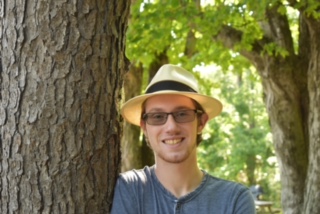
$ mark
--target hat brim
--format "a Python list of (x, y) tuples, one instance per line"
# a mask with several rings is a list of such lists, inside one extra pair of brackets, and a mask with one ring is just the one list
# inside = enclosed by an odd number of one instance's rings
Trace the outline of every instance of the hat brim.
[(168, 94), (173, 95), (182, 95), (190, 98), (195, 100), (196, 101), (203, 107), (204, 111), (208, 114), (209, 120), (215, 117), (221, 113), (222, 109), (222, 105), (220, 101), (212, 97), (192, 92), (186, 92), (167, 90), (163, 90), (165, 91), (160, 91), (148, 94), (141, 95), (133, 98), (129, 100), (123, 105), (121, 110), (121, 114), (126, 121), (135, 125), (140, 126), (141, 115), (142, 111), (142, 105), (145, 100), (153, 96), (160, 95)]

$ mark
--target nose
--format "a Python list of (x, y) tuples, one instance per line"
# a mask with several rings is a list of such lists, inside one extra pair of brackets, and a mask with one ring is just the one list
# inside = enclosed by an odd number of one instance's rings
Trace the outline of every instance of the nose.
[(169, 131), (176, 130), (178, 126), (178, 125), (174, 118), (172, 114), (168, 115), (168, 117), (166, 123), (165, 122), (166, 130)]

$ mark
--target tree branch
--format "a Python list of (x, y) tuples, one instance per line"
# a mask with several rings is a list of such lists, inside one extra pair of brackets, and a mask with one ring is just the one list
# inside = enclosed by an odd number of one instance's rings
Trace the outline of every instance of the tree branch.
[(266, 36), (271, 37), (272, 40), (281, 47), (288, 51), (290, 55), (294, 54), (294, 48), (292, 36), (290, 29), (289, 23), (286, 15), (283, 15), (279, 13), (279, 8), (284, 5), (280, 4), (266, 10), (266, 14), (267, 22), (268, 27), (262, 27)]
[[(238, 50), (241, 54), (257, 66), (260, 67), (262, 62), (262, 52), (266, 44), (275, 43), (280, 47), (288, 51), (289, 55), (294, 55), (294, 50), (293, 39), (291, 33), (287, 16), (279, 13), (279, 7), (283, 5), (279, 4), (265, 10), (266, 18), (264, 21), (259, 22), (261, 28), (263, 32), (263, 38), (254, 42), (251, 50)], [(235, 45), (241, 43), (243, 32), (230, 26), (223, 26), (220, 32), (213, 38), (222, 43), (226, 47), (234, 50)], [(295, 3), (292, 0), (291, 3)]]
[[(223, 26), (219, 33), (215, 36), (214, 37), (213, 39), (220, 42), (227, 48), (234, 50), (235, 46), (235, 45), (240, 43), (242, 39), (243, 32), (240, 31), (233, 28), (229, 26)], [(240, 53), (242, 55), (248, 59), (250, 61), (258, 68), (262, 66), (262, 56), (261, 54), (263, 50), (264, 45), (270, 42), (267, 38), (262, 38), (261, 40), (257, 40), (256, 42), (252, 44), (252, 49), (250, 50), (238, 50)]]

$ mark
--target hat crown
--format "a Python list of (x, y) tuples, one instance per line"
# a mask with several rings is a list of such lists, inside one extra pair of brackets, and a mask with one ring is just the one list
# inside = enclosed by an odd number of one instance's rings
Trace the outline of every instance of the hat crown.
[(179, 66), (168, 64), (162, 66), (153, 78), (147, 87), (146, 91), (147, 90), (154, 85), (161, 82), (170, 81), (176, 82), (184, 85), (192, 89), (193, 91), (198, 92), (198, 83), (194, 76), (189, 72)]

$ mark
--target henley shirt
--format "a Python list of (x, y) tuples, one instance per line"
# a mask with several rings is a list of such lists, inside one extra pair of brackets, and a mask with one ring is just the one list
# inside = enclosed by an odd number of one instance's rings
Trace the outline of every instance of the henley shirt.
[(112, 207), (111, 214), (255, 214), (255, 204), (251, 193), (248, 188), (238, 183), (220, 179), (210, 175), (204, 171), (204, 177), (202, 182), (195, 190), (184, 196), (177, 198), (167, 190), (165, 188), (160, 182), (155, 175), (154, 166), (150, 167), (147, 166), (139, 170), (132, 170), (120, 174), (116, 184), (114, 197)]

